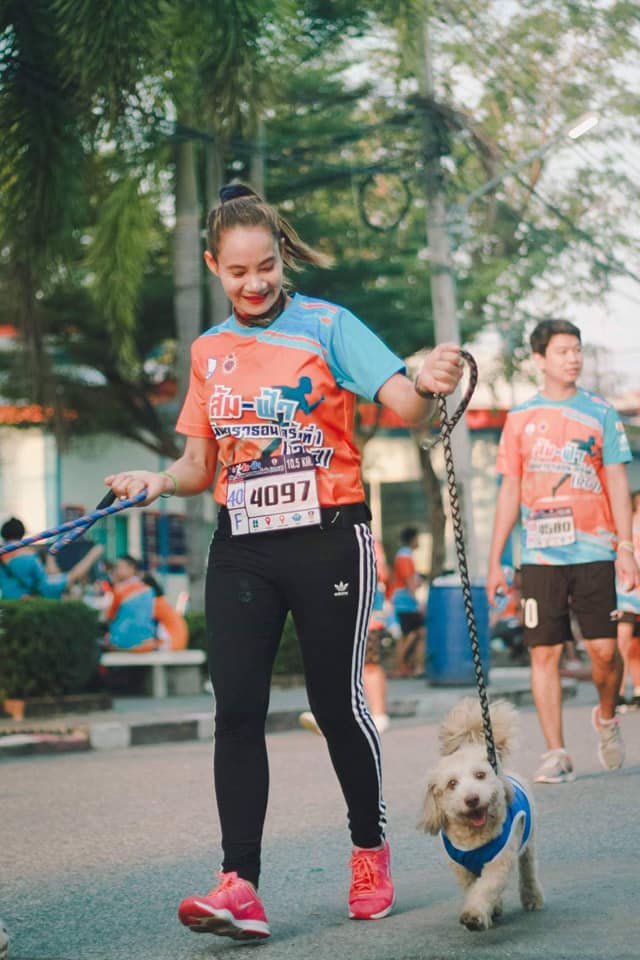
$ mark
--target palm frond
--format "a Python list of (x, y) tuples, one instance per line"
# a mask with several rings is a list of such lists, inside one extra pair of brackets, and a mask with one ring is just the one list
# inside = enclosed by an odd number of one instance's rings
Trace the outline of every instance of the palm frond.
[(130, 373), (137, 363), (135, 336), (139, 295), (153, 235), (154, 213), (150, 198), (141, 192), (139, 180), (122, 176), (115, 184), (99, 210), (92, 244), (88, 257), (88, 265), (93, 274), (91, 292), (96, 308), (103, 318), (121, 370)]

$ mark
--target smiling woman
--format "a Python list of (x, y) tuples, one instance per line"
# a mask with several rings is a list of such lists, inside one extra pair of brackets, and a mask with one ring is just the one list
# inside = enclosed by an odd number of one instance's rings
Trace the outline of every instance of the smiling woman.
[(213, 485), (219, 520), (209, 554), (206, 601), (209, 665), (216, 703), (214, 779), (222, 833), (223, 860), (219, 886), (207, 894), (185, 898), (178, 911), (181, 922), (190, 929), (243, 940), (269, 937), (268, 921), (257, 893), (268, 788), (265, 724), (273, 665), (288, 614), (292, 614), (301, 648), (310, 705), (323, 732), (347, 806), (353, 848), (349, 916), (376, 920), (390, 913), (394, 900), (389, 848), (385, 839), (386, 809), (382, 796), (380, 741), (364, 697), (362, 675), (370, 612), (377, 581), (373, 541), (353, 430), (357, 396), (384, 403), (409, 423), (425, 420), (432, 408), (425, 392), (449, 394), (457, 387), (462, 371), (459, 346), (444, 343), (427, 355), (415, 384), (406, 377), (404, 363), (345, 307), (285, 289), (285, 271), (305, 264), (328, 266), (330, 258), (305, 244), (279, 213), (244, 184), (221, 190), (221, 203), (209, 214), (206, 264), (219, 278), (233, 309), (229, 319), (202, 334), (192, 345), (190, 384), (176, 429), (187, 436), (184, 454), (162, 474), (131, 470), (105, 478), (118, 497), (146, 487), (148, 503), (160, 495), (194, 495)]

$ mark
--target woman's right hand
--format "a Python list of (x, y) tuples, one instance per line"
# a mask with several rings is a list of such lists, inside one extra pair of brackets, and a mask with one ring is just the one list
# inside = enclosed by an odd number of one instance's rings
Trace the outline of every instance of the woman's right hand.
[(107, 476), (104, 481), (119, 499), (129, 499), (147, 489), (147, 497), (137, 506), (146, 506), (163, 494), (169, 494), (174, 493), (174, 485), (170, 477), (166, 474), (143, 470), (130, 470)]

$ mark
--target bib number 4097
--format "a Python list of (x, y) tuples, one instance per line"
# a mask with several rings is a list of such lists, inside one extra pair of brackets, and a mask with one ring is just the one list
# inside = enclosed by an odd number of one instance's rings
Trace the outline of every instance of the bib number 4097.
[(303, 504), (307, 501), (311, 485), (310, 480), (284, 480), (277, 483), (268, 483), (264, 485), (256, 485), (251, 489), (248, 500), (249, 504), (259, 512), (264, 508), (277, 507), (281, 505), (290, 505), (297, 502)]

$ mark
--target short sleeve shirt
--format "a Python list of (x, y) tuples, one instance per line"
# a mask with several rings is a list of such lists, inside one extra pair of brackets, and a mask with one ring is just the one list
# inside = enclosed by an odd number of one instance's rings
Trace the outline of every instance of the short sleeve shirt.
[(192, 344), (190, 385), (176, 427), (179, 433), (197, 437), (213, 437), (217, 441), (220, 470), (213, 495), (218, 503), (226, 502), (227, 470), (230, 465), (271, 456), (295, 454), (311, 454), (316, 468), (319, 502), (323, 506), (360, 502), (364, 499), (360, 470), (360, 455), (352, 439), (356, 396), (372, 400), (389, 377), (405, 369), (404, 364), (376, 335), (348, 310), (326, 301), (313, 300), (297, 293), (282, 314), (267, 328), (244, 327), (233, 317), (204, 333)]
[[(552, 401), (539, 394), (509, 412), (500, 441), (496, 465), (498, 473), (521, 478), (522, 563), (562, 565), (613, 560), (615, 556), (615, 529), (606, 487), (605, 465), (630, 462), (631, 453), (622, 422), (614, 408), (598, 396), (580, 388), (568, 401)], [(574, 543), (532, 548), (527, 546), (527, 524), (538, 511), (571, 511), (575, 532)]]
[(4, 561), (0, 561), (0, 595), (4, 599), (19, 599), (26, 596), (35, 595), (51, 599), (58, 599), (64, 592), (67, 582), (66, 574), (47, 575), (41, 562), (35, 554), (24, 553), (16, 556), (5, 555)]
[(413, 557), (413, 552), (409, 546), (403, 546), (397, 552), (394, 559), (392, 574), (389, 586), (389, 596), (396, 611), (405, 613), (418, 611), (419, 607), (416, 597), (409, 585), (417, 573)]

